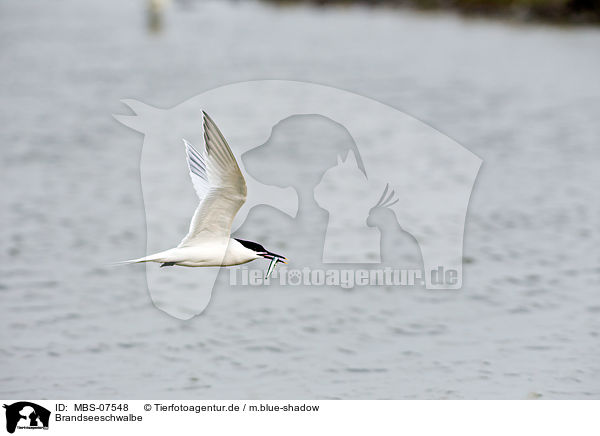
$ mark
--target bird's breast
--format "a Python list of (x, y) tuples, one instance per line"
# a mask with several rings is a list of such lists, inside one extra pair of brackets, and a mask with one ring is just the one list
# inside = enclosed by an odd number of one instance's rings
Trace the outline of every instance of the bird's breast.
[(260, 257), (254, 252), (248, 249), (232, 238), (228, 240), (209, 240), (193, 246), (178, 248), (177, 259), (173, 259), (178, 265), (195, 267), (206, 266), (230, 266), (244, 264)]

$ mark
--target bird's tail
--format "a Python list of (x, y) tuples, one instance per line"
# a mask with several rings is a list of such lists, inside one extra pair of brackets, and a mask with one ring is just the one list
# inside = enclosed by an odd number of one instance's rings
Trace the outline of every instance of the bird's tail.
[(138, 259), (134, 259), (122, 261), (114, 262), (110, 264), (113, 266), (117, 266), (122, 265), (133, 264), (138, 263), (147, 262), (149, 261), (144, 259), (144, 258), (140, 258)]
[(161, 261), (162, 255), (164, 253), (157, 253), (155, 254), (154, 254), (139, 258), (135, 259), (127, 260), (113, 263), (112, 265), (114, 266), (131, 264), (156, 261)]

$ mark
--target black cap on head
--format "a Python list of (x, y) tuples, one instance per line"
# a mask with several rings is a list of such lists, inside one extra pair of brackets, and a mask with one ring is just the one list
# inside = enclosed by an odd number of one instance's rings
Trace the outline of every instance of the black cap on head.
[(262, 252), (267, 253), (268, 251), (261, 245), (255, 242), (243, 240), (235, 238), (235, 240), (239, 242), (245, 247), (258, 253)]
[(284, 256), (271, 252), (266, 249), (261, 245), (257, 243), (252, 241), (248, 241), (235, 238), (235, 240), (242, 244), (245, 247), (269, 259), (271, 259), (274, 257), (282, 259), (286, 259)]

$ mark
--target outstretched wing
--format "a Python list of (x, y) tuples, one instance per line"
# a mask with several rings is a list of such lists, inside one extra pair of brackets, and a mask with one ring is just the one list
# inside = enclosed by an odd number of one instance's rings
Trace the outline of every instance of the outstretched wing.
[(189, 232), (181, 242), (178, 247), (193, 246), (201, 240), (212, 237), (229, 237), (232, 223), (235, 216), (246, 199), (247, 190), (245, 181), (232, 152), (223, 136), (214, 122), (207, 114), (203, 111), (203, 122), (205, 149), (202, 153), (197, 150), (188, 142), (184, 140), (188, 165), (193, 185), (200, 199), (200, 203), (195, 212), (190, 224)]

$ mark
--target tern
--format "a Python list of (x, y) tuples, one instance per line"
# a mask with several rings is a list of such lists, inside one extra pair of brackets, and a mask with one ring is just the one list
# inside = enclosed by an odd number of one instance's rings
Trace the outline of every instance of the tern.
[(200, 267), (231, 266), (244, 264), (260, 258), (271, 260), (265, 278), (269, 278), (278, 262), (287, 263), (284, 256), (271, 252), (258, 243), (230, 237), (231, 227), (235, 216), (246, 200), (247, 192), (246, 183), (233, 154), (223, 135), (208, 114), (203, 111), (203, 135), (205, 146), (204, 152), (198, 151), (194, 146), (184, 139), (187, 162), (192, 183), (200, 201), (191, 221), (188, 233), (177, 247), (143, 257), (122, 262), (126, 264), (146, 262), (160, 262), (161, 267), (172, 266)]

